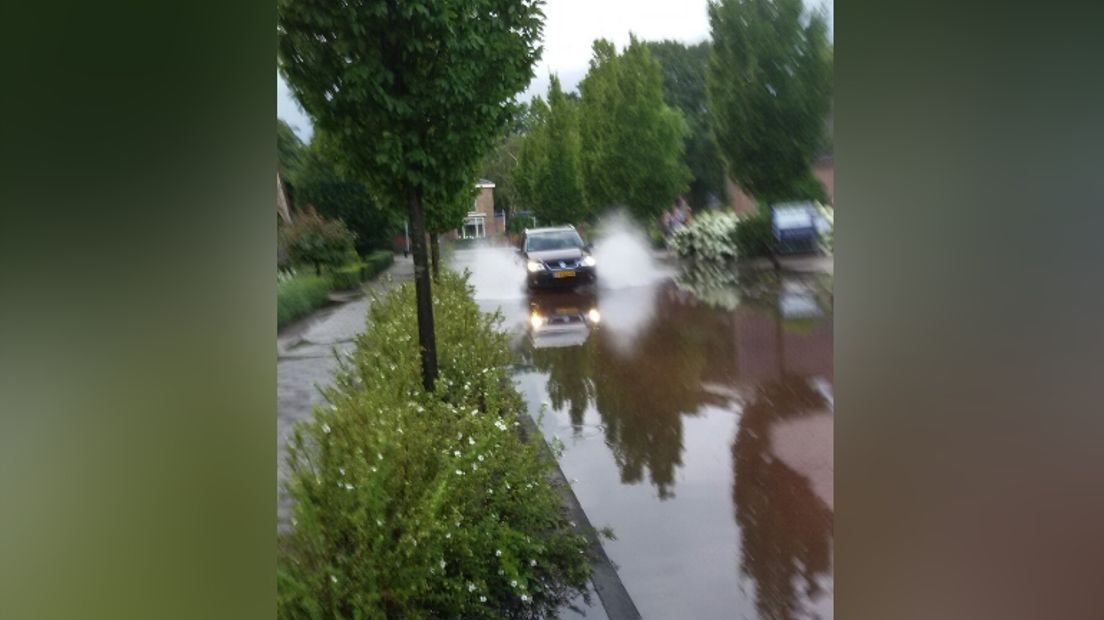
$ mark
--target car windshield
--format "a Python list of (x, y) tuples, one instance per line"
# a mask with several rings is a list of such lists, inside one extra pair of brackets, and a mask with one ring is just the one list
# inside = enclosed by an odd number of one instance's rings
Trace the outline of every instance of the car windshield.
[(577, 232), (570, 230), (562, 231), (542, 233), (532, 235), (527, 238), (527, 251), (541, 251), (558, 250), (572, 248), (581, 248), (584, 244)]

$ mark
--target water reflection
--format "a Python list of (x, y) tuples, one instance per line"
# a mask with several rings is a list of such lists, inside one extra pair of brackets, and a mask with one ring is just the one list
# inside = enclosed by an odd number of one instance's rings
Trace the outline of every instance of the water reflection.
[[(730, 312), (720, 312), (675, 281), (647, 288), (648, 313), (644, 324), (632, 326), (632, 343), (625, 343), (625, 332), (616, 328), (624, 315), (635, 322), (641, 313), (639, 296), (625, 296), (636, 303), (612, 304), (598, 298), (597, 293), (533, 293), (529, 299), (529, 337), (523, 341), (520, 352), (523, 362), (547, 374), (547, 392), (553, 409), (567, 410), (576, 433), (581, 432), (588, 405), (595, 408), (626, 483), (640, 482), (646, 474), (662, 498), (672, 496), (676, 469), (681, 463), (682, 438), (681, 415), (696, 415), (704, 405), (732, 406), (739, 392), (787, 373), (831, 377), (831, 326), (817, 282), (767, 273), (758, 278), (743, 278), (733, 295), (742, 301)], [(722, 392), (717, 385), (737, 388)]]
[[(783, 376), (780, 380), (759, 385), (752, 399), (745, 407), (732, 449), (734, 474), (732, 493), (736, 518), (742, 532), (741, 569), (756, 581), (756, 606), (763, 618), (784, 620), (815, 615), (809, 609), (818, 603), (830, 605), (830, 585), (825, 584), (831, 573), (832, 511), (824, 496), (813, 488), (813, 480), (819, 476), (831, 476), (830, 464), (824, 472), (823, 462), (810, 461), (808, 451), (827, 448), (830, 460), (831, 444), (816, 434), (831, 433), (830, 405), (824, 394), (813, 387), (805, 377)], [(796, 428), (797, 437), (814, 440), (804, 442), (799, 458), (787, 457), (787, 442), (795, 442), (793, 427), (784, 424), (806, 424)], [(828, 416), (827, 426), (814, 423), (817, 416)]]

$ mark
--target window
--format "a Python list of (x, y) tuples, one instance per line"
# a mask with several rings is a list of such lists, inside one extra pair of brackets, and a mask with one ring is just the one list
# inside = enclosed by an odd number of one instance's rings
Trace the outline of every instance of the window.
[(466, 218), (460, 232), (460, 237), (464, 239), (480, 239), (486, 237), (486, 227), (485, 223), (486, 217), (484, 213), (471, 212)]

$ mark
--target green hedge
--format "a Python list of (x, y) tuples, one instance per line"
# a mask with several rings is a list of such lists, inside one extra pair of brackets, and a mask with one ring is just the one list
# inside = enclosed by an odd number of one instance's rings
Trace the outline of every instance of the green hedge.
[(283, 278), (277, 282), (277, 322), (279, 328), (321, 306), (326, 303), (331, 284), (329, 279), (323, 276), (317, 276), (307, 272), (300, 272), (294, 276)]
[(738, 256), (743, 257), (762, 257), (770, 255), (773, 242), (774, 242), (772, 226), (769, 216), (763, 213), (756, 214), (742, 218), (735, 231), (734, 240)]
[(357, 338), (355, 350), (340, 363), (334, 386), (323, 391), (329, 405), (316, 409), (312, 420), (296, 427), (289, 442), (289, 493), (296, 503), (291, 531), (281, 539), (277, 558), (278, 618), (458, 618), (545, 617), (570, 597), (584, 592), (589, 570), (585, 538), (572, 530), (549, 478), (553, 464), (520, 435), (518, 417), (525, 414), (525, 403), (511, 384), (506, 336), (498, 330), (501, 316), (482, 314), (471, 297), (472, 290), (461, 276), (445, 271), (433, 288), (440, 373), (436, 393), (426, 393), (421, 386), (413, 285), (406, 284), (373, 301), (367, 330)]
[(349, 264), (335, 270), (330, 274), (334, 290), (349, 290), (357, 288), (364, 281), (369, 280), (388, 268), (393, 262), (393, 253), (389, 251), (377, 251), (367, 256), (362, 260)]
[(385, 270), (393, 264), (394, 256), (393, 252), (386, 250), (379, 250), (365, 256), (363, 260), (363, 266), (361, 272), (361, 280), (369, 280)]

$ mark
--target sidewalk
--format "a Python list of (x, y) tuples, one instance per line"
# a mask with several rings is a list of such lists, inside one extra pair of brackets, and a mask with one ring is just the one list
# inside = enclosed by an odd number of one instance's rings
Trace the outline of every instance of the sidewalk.
[(372, 297), (366, 293), (373, 291), (383, 291), (413, 279), (413, 265), (410, 258), (396, 257), (394, 264), (372, 281), (365, 283), (362, 291), (353, 294), (343, 293), (341, 298), (349, 300), (320, 310), (287, 326), (277, 334), (277, 421), (278, 529), (285, 529), (290, 522), (291, 506), (283, 488), (284, 479), (285, 444), (295, 421), (310, 418), (313, 407), (324, 403), (317, 386), (330, 384), (336, 365), (335, 354), (352, 350), (354, 338), (364, 330), (367, 313)]

